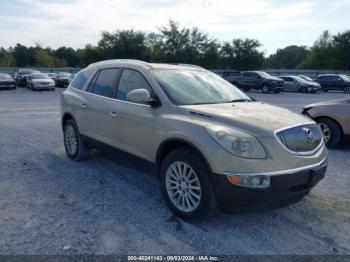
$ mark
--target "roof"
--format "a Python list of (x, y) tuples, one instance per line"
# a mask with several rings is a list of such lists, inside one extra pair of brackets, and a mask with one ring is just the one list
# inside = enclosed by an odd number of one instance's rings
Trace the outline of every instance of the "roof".
[(94, 63), (90, 64), (87, 68), (95, 67), (116, 66), (116, 65), (121, 66), (125, 66), (130, 65), (140, 67), (146, 69), (176, 69), (188, 69), (190, 68), (196, 70), (201, 70), (205, 69), (201, 67), (196, 65), (186, 64), (176, 64), (156, 63), (150, 63), (143, 61), (139, 60), (127, 59), (117, 59), (113, 60), (107, 60)]

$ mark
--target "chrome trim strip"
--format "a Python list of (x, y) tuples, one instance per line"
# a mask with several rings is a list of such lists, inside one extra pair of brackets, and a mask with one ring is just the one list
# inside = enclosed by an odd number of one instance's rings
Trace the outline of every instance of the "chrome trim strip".
[(309, 156), (315, 154), (323, 145), (324, 143), (323, 136), (322, 134), (322, 139), (320, 143), (314, 150), (305, 152), (296, 152), (289, 149), (284, 145), (278, 136), (277, 133), (290, 129), (301, 126), (308, 125), (317, 125), (317, 123), (313, 122), (305, 122), (307, 123), (299, 124), (298, 124), (282, 128), (274, 131), (274, 135), (276, 139), (283, 148), (288, 152), (294, 155), (303, 156)]
[(249, 172), (245, 173), (246, 172), (233, 171), (229, 170), (224, 172), (224, 175), (230, 176), (234, 175), (238, 175), (259, 176), (272, 176), (285, 175), (289, 175), (304, 171), (313, 170), (317, 170), (325, 166), (327, 166), (328, 162), (328, 154), (321, 162), (311, 165), (303, 167), (285, 170), (268, 172), (250, 173)]
[(83, 90), (77, 89), (73, 87), (72, 86), (72, 90), (81, 92), (82, 93), (87, 94), (93, 96), (94, 96), (108, 100), (115, 101), (128, 104), (140, 106), (145, 107), (151, 108), (151, 106), (150, 105), (135, 103), (127, 101), (120, 100), (115, 98), (107, 97), (91, 93)]

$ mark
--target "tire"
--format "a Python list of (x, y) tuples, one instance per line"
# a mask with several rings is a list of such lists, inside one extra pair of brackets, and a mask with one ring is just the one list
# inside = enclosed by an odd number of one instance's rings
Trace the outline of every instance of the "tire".
[(334, 120), (326, 118), (319, 118), (321, 119), (317, 119), (317, 123), (319, 124), (324, 136), (324, 140), (326, 144), (327, 147), (332, 148), (339, 144), (339, 143), (341, 140), (341, 130), (339, 126)]
[[(214, 213), (217, 208), (214, 190), (209, 171), (201, 157), (193, 150), (189, 148), (179, 148), (169, 153), (162, 162), (160, 168), (160, 182), (161, 192), (164, 200), (169, 209), (177, 216), (190, 222), (199, 222)], [(188, 181), (193, 181), (189, 184), (192, 185), (193, 189), (188, 188)], [(181, 172), (185, 172), (185, 178), (181, 178)], [(183, 201), (182, 204), (177, 200), (176, 201), (177, 196)], [(178, 168), (174, 172), (174, 168)]]
[(261, 88), (263, 94), (264, 93), (268, 93), (270, 91), (268, 85), (264, 84), (263, 84)]
[[(63, 131), (64, 135), (64, 144), (66, 152), (66, 153), (70, 159), (78, 161), (83, 160), (89, 157), (90, 151), (82, 142), (79, 130), (75, 120), (73, 119), (69, 119), (64, 125)], [(75, 144), (74, 142), (75, 139)], [(75, 150), (74, 148), (75, 145)]]
[(300, 92), (303, 93), (307, 93), (307, 91), (306, 87), (302, 86), (300, 89)]

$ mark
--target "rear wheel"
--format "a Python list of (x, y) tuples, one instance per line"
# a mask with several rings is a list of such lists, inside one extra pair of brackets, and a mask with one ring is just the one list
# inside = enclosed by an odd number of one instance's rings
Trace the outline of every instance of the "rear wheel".
[(160, 180), (162, 195), (167, 205), (172, 212), (179, 217), (194, 221), (194, 222), (202, 220), (215, 210), (216, 204), (213, 186), (210, 179), (210, 173), (202, 159), (198, 155), (196, 152), (188, 148), (179, 148), (169, 153), (165, 158), (161, 165), (160, 172)]
[(86, 159), (89, 155), (90, 151), (83, 143), (76, 123), (72, 118), (65, 123), (64, 128), (64, 143), (66, 152), (69, 158), (73, 160), (81, 160)]
[(336, 146), (340, 142), (341, 138), (341, 132), (340, 128), (336, 122), (334, 120), (326, 118), (321, 118), (316, 120), (319, 125), (323, 134), (323, 137), (325, 142), (327, 146), (331, 148)]

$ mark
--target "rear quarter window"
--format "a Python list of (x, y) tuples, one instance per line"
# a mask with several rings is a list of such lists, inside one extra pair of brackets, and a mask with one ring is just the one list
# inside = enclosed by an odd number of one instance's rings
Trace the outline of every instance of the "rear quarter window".
[(93, 70), (91, 69), (86, 69), (81, 71), (74, 77), (74, 78), (72, 82), (71, 81), (71, 86), (76, 89), (81, 90), (89, 78)]

